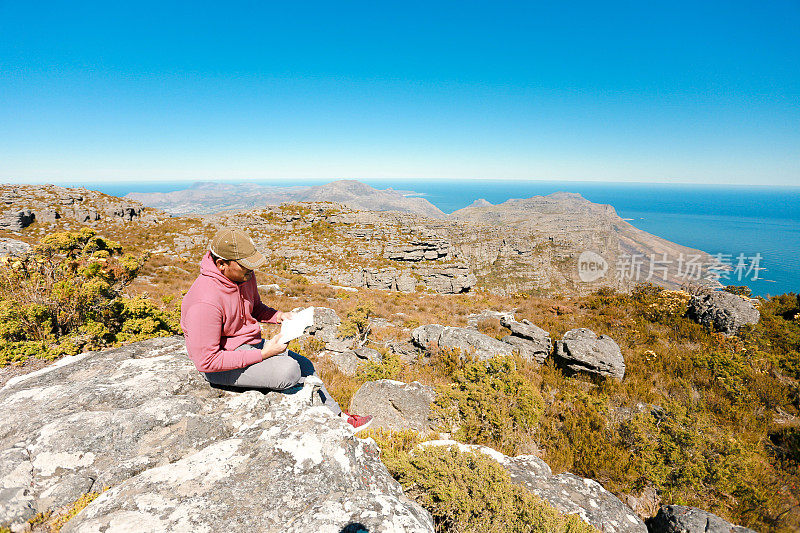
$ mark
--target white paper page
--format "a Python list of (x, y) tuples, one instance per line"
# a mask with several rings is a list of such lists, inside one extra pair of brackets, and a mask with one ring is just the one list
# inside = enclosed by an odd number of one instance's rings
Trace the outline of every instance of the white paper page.
[(310, 307), (294, 313), (294, 317), (290, 319), (281, 321), (280, 342), (285, 344), (301, 336), (307, 327), (313, 325), (314, 319), (314, 307)]

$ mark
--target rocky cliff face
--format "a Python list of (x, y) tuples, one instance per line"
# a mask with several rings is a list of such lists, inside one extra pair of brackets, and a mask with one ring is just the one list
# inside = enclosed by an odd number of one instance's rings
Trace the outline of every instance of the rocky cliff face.
[[(624, 290), (642, 280), (673, 288), (688, 282), (709, 283), (697, 280), (707, 274), (707, 266), (713, 263), (712, 258), (704, 252), (679, 245), (637, 229), (618, 216), (612, 206), (592, 203), (577, 193), (562, 193), (523, 199), (512, 199), (498, 205), (474, 205), (454, 212), (447, 219), (463, 223), (469, 229), (455, 237), (456, 245), (473, 267), (480, 280), (499, 276), (501, 272), (511, 273), (509, 285), (517, 290), (552, 289), (585, 294), (601, 286), (611, 286)], [(593, 275), (587, 268), (584, 252), (603, 265), (602, 275)]]
[[(246, 229), (274, 263), (282, 263), (292, 272), (313, 281), (336, 285), (408, 292), (423, 288), (442, 293), (460, 293), (481, 287), (503, 295), (531, 291), (585, 294), (607, 285), (625, 291), (641, 280), (674, 287), (705, 275), (712, 258), (702, 252), (686, 248), (638, 230), (617, 216), (612, 207), (592, 203), (575, 194), (561, 193), (521, 200), (510, 200), (495, 207), (484, 201), (456, 212), (444, 219), (410, 205), (420, 198), (406, 198), (397, 192), (378, 191), (357, 182), (337, 182), (305, 192), (307, 198), (333, 197), (354, 205), (383, 209), (394, 207), (417, 213), (353, 209), (341, 203), (315, 202), (266, 207), (258, 210), (221, 213), (201, 218), (166, 218), (164, 214), (130, 202), (82, 189), (5, 187), (0, 190), (0, 198), (9, 208), (0, 218), (0, 230), (19, 232), (35, 220), (40, 232), (86, 225), (148, 228), (147, 252), (157, 251), (194, 262), (201, 256), (216, 228), (226, 224)], [(383, 201), (386, 194), (401, 204)]]
[(51, 185), (23, 185), (9, 186), (0, 186), (0, 211), (5, 205), (5, 210), (0, 213), (0, 228), (18, 232), (26, 228), (35, 222), (46, 223), (57, 223), (63, 227), (71, 224), (92, 225), (100, 221), (122, 224), (133, 221), (144, 224), (150, 224), (165, 217), (154, 210), (145, 208), (137, 202), (118, 198), (82, 188), (68, 188)]
[(339, 531), (357, 524), (370, 531), (434, 531), (431, 517), (424, 509), (406, 498), (380, 461), (374, 442), (355, 438), (345, 423), (324, 407), (311, 404), (311, 390), (296, 390), (291, 394), (234, 393), (213, 389), (201, 378), (185, 354), (182, 337), (145, 341), (115, 350), (70, 357), (40, 371), (14, 378), (0, 392), (0, 408), (4, 414), (0, 435), (0, 523), (21, 531), (26, 521), (40, 511), (62, 508), (87, 493), (111, 487), (68, 523), (63, 532), (118, 531)]

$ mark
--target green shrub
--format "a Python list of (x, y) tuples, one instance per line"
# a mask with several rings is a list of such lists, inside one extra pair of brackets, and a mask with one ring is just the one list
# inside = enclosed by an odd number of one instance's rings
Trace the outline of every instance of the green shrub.
[(403, 372), (403, 363), (400, 359), (399, 355), (393, 352), (384, 350), (383, 356), (381, 362), (366, 361), (359, 365), (356, 376), (357, 380), (363, 383), (369, 381), (373, 381), (381, 379), (398, 379)]
[(486, 361), (468, 361), (452, 374), (453, 384), (438, 387), (438, 395), (434, 405), (434, 413), (453, 434), (455, 439), (464, 442), (490, 445), (510, 454), (516, 453), (522, 444), (530, 440), (539, 422), (543, 409), (543, 401), (539, 393), (527, 379), (517, 370), (515, 359), (510, 357), (499, 357)]
[(415, 432), (381, 432), (371, 433), (382, 450), (382, 459), (390, 472), (401, 484), (408, 495), (432, 513), (438, 532), (458, 533), (513, 532), (539, 533), (550, 532), (568, 532), (573, 533), (598, 531), (574, 515), (565, 516), (524, 488), (512, 482), (508, 473), (495, 461), (479, 452), (461, 452), (455, 447), (439, 447), (413, 448), (420, 441)]
[(93, 229), (84, 228), (76, 232), (53, 233), (47, 236), (25, 256), (17, 258), (4, 258), (0, 263), (0, 365), (23, 361), (32, 356), (51, 358), (74, 354), (86, 349), (95, 349), (121, 342), (179, 333), (179, 311), (174, 300), (169, 307), (160, 308), (144, 297), (124, 298), (122, 293), (135, 279), (147, 258), (124, 255), (120, 245), (97, 235)]

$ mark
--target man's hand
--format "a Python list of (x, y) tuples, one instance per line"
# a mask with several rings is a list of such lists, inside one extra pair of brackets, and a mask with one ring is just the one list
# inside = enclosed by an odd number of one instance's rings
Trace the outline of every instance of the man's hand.
[(276, 323), (280, 324), (284, 320), (288, 320), (294, 317), (294, 313), (293, 312), (289, 312), (277, 311), (276, 316)]
[(261, 349), (262, 359), (263, 360), (273, 356), (278, 355), (284, 352), (287, 348), (288, 344), (285, 344), (279, 341), (280, 334), (273, 337), (265, 342), (263, 348)]

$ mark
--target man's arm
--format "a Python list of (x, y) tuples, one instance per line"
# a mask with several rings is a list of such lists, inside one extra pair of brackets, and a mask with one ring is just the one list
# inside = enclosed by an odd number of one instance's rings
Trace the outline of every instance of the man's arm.
[(222, 314), (220, 309), (208, 303), (198, 302), (191, 306), (184, 317), (184, 332), (188, 354), (200, 372), (214, 372), (242, 368), (261, 361), (263, 356), (259, 349), (248, 350), (224, 350), (220, 349), (223, 325)]

